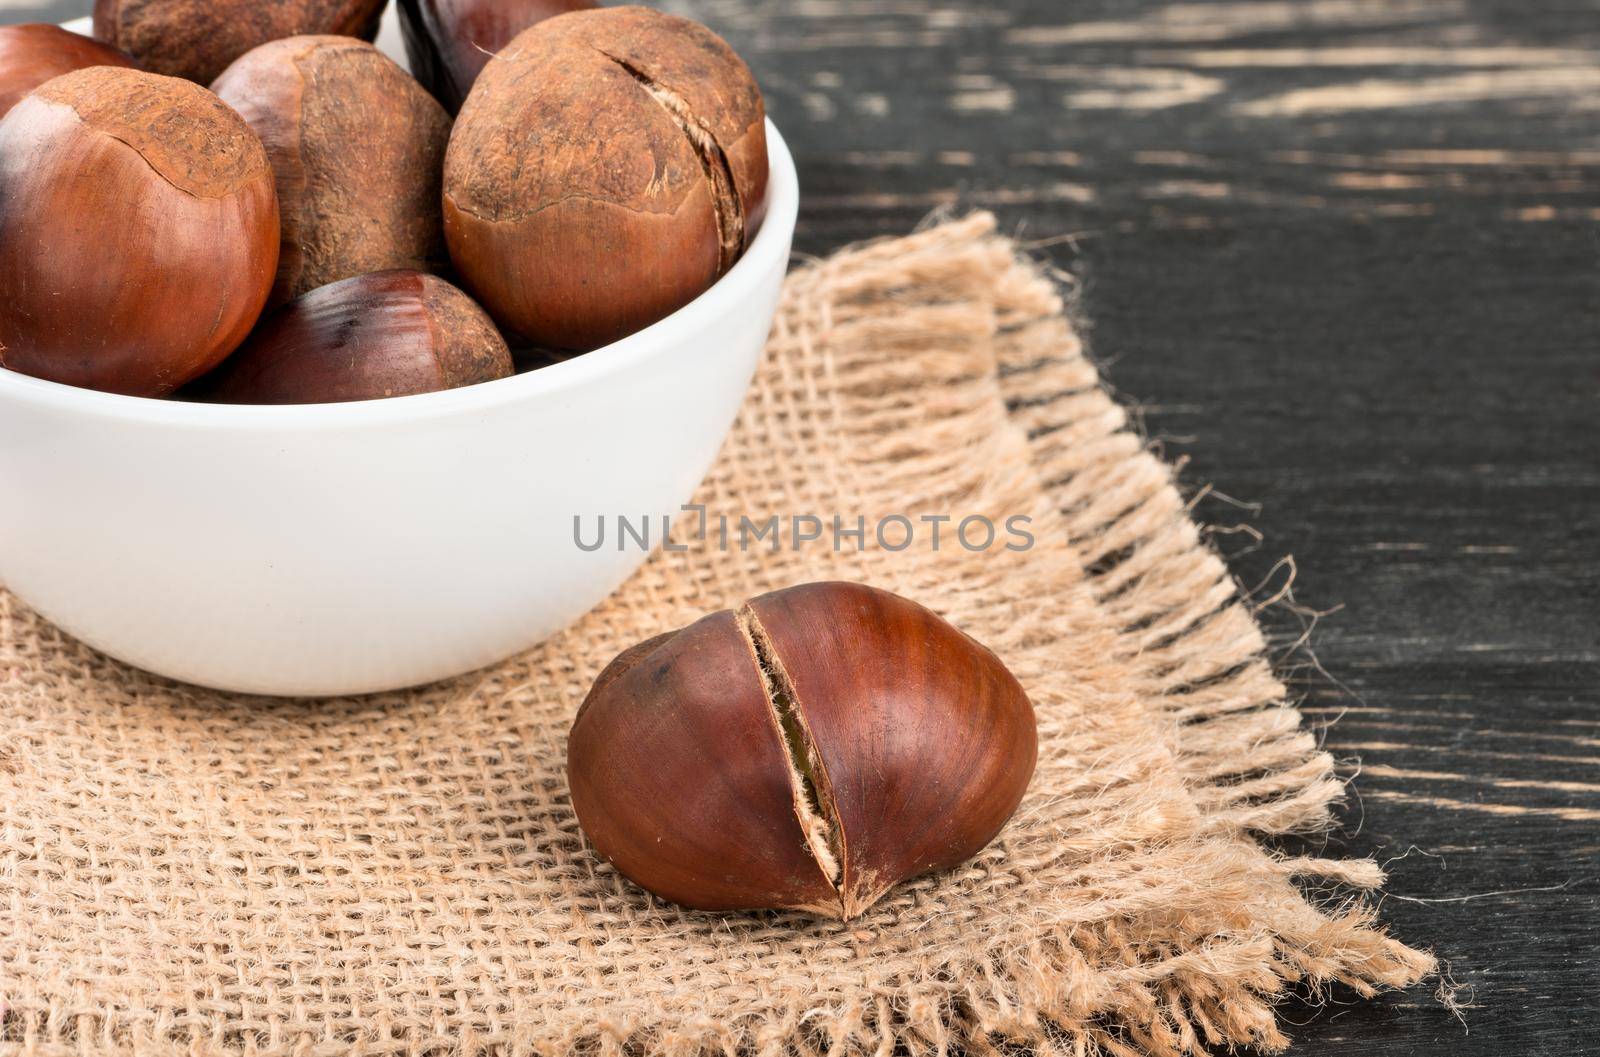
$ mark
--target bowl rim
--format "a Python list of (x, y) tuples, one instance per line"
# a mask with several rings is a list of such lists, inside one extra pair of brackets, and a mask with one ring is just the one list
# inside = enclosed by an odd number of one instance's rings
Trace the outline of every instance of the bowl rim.
[(770, 118), (766, 120), (769, 167), (766, 216), (754, 239), (731, 269), (694, 300), (655, 323), (598, 349), (507, 378), (443, 391), (362, 401), (286, 405), (212, 404), (110, 393), (51, 381), (0, 368), (0, 400), (85, 416), (166, 426), (217, 429), (347, 428), (478, 411), (607, 382), (693, 336), (752, 297), (774, 267), (786, 271), (799, 205), (798, 173), (786, 142)]

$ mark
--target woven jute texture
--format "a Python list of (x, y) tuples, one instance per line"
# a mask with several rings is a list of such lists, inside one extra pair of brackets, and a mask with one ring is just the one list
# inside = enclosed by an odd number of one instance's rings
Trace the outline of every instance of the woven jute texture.
[[(357, 1056), (593, 1053), (637, 1057), (845, 1057), (989, 1051), (1013, 1042), (1064, 1054), (1183, 1054), (1211, 1044), (1283, 1047), (1275, 1001), (1339, 981), (1364, 994), (1417, 981), (1433, 960), (1383, 935), (1361, 893), (1382, 881), (1374, 863), (1275, 855), (1262, 838), (1323, 827), (1342, 787), (1273, 674), (1255, 618), (1194, 522), (1172, 478), (1105, 392), (1064, 315), (1058, 286), (978, 215), (804, 265), (791, 276), (766, 359), (719, 462), (699, 493), (711, 532), (681, 519), (682, 551), (664, 552), (576, 628), (489, 672), (410, 692), (355, 700), (293, 702), (229, 697), (162, 681), (98, 656), (0, 594), (0, 1053)], [(636, 889), (587, 849), (565, 793), (565, 732), (592, 678), (622, 647), (763, 591), (823, 577), (864, 580), (924, 602), (994, 648), (1023, 681), (1038, 711), (1041, 759), (1030, 793), (1000, 839), (961, 869), (908, 882), (849, 924), (781, 913), (720, 915), (682, 911)], [(817, 542), (721, 546), (719, 518), (817, 515), (831, 526)], [(974, 515), (1003, 527), (996, 545), (969, 551), (953, 530)], [(1025, 516), (1034, 546), (1006, 550), (1005, 520)], [(868, 532), (835, 548), (831, 518)], [(951, 516), (935, 548), (924, 515)]]

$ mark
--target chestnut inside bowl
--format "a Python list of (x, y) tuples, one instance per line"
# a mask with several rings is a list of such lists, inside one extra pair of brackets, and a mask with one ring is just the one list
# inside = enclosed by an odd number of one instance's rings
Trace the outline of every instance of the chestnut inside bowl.
[[(75, 637), (117, 658), (168, 677), (221, 689), (280, 695), (358, 694), (419, 684), (475, 669), (520, 651), (572, 623), (620, 585), (648, 557), (640, 547), (617, 548), (614, 519), (651, 517), (651, 545), (660, 546), (661, 515), (677, 514), (710, 467), (747, 389), (771, 325), (787, 264), (798, 204), (797, 174), (783, 139), (768, 123), (771, 171), (767, 220), (742, 258), (712, 289), (669, 317), (608, 347), (513, 378), (444, 392), (355, 403), (287, 406), (221, 406), (133, 398), (74, 388), (0, 370), (0, 583)], [(582, 517), (588, 542), (601, 515), (610, 529), (605, 547), (587, 553), (574, 542), (574, 520)], [(391, 10), (379, 45), (403, 62)]]

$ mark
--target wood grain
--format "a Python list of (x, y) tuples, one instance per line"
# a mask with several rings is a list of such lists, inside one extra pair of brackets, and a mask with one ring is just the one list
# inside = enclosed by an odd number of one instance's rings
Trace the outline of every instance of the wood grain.
[[(1141, 407), (1151, 441), (1186, 463), (1186, 480), (1215, 486), (1199, 504), (1242, 582), (1274, 595), (1295, 555), (1294, 601), (1317, 612), (1314, 669), (1294, 646), (1304, 628), (1286, 609), (1267, 610), (1312, 720), (1358, 780), (1335, 848), (1386, 861), (1392, 880), (1382, 911), (1400, 937), (1438, 950), (1466, 1006), (1457, 1016), (1425, 989), (1376, 1001), (1289, 1006), (1299, 1054), (1563, 1055), (1600, 1051), (1600, 496), (1600, 10), (1589, 0), (1271, 0), (1259, 2), (847, 0), (669, 0), (661, 6), (706, 20), (749, 59), (799, 160), (805, 193), (798, 249), (819, 254), (853, 238), (906, 231), (935, 209), (982, 206), (1077, 276), (1091, 341), (1114, 386)], [(66, 17), (86, 5), (26, 3), (0, 17)]]

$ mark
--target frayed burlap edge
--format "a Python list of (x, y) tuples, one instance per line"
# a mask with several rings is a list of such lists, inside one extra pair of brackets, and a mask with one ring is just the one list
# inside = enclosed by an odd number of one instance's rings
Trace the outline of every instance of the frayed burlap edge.
[[(1172, 468), (1130, 426), (1128, 412), (1108, 394), (1072, 323), (1063, 293), (1071, 281), (1030, 259), (997, 230), (993, 215), (978, 213), (930, 225), (913, 236), (865, 244), (792, 277), (791, 297), (803, 297), (809, 283), (847, 303), (854, 284), (864, 304), (887, 296), (908, 279), (936, 289), (944, 272), (956, 288), (964, 271), (982, 274), (993, 299), (996, 400), (1025, 439), (1036, 484), (1065, 521), (1081, 574), (1119, 635), (1116, 658), (1136, 681), (1136, 695), (1164, 736), (1215, 846), (1192, 862), (1215, 898), (1221, 872), (1206, 872), (1207, 858), (1249, 878), (1231, 897), (1255, 901), (1273, 926), (1266, 935), (1172, 952), (1172, 922), (1167, 916), (1131, 917), (1103, 930), (1078, 930), (1065, 946), (1042, 942), (1023, 957), (974, 966), (1001, 995), (973, 990), (947, 1008), (862, 1018), (858, 1031), (832, 1035), (829, 1051), (886, 1052), (889, 1045), (937, 1053), (952, 1044), (980, 1051), (1019, 1043), (1051, 1053), (1178, 1056), (1217, 1046), (1279, 1051), (1288, 1045), (1273, 1004), (1291, 990), (1316, 1000), (1335, 982), (1366, 996), (1411, 985), (1437, 970), (1433, 957), (1388, 937), (1359, 893), (1379, 889), (1385, 876), (1373, 860), (1275, 855), (1254, 838), (1325, 833), (1345, 786), (1274, 672), (1256, 612), (1271, 602), (1250, 604), (1193, 517)], [(1085, 1000), (1083, 951), (1104, 945), (1141, 959)], [(897, 451), (884, 464), (917, 463), (938, 448), (937, 437), (920, 452)]]

